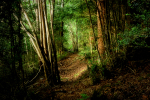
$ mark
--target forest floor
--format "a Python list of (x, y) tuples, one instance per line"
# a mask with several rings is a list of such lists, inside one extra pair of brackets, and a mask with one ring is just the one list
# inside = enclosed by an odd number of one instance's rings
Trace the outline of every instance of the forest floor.
[[(124, 65), (125, 66), (119, 67), (114, 67), (112, 71), (111, 72), (112, 76), (110, 79), (106, 79), (102, 80), (99, 84), (93, 85), (89, 76), (87, 69), (87, 64), (86, 64), (84, 59), (80, 58), (78, 54), (73, 54), (58, 62), (61, 79), (62, 83), (51, 88), (47, 87), (43, 88), (44, 80), (44, 78), (40, 78), (35, 84), (34, 82), (32, 89), (36, 89), (36, 95), (34, 95), (33, 100), (79, 100), (77, 99), (86, 100), (150, 100), (150, 49), (142, 48), (144, 49), (129, 50), (127, 56), (127, 60)], [(40, 86), (41, 88), (37, 90)], [(84, 99), (82, 98), (87, 98), (88, 99)]]

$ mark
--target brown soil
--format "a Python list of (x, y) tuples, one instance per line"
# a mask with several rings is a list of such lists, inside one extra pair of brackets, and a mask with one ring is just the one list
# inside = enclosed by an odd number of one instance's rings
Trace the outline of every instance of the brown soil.
[[(53, 87), (51, 92), (49, 87), (43, 88), (41, 84), (44, 84), (44, 78), (42, 78), (35, 84), (39, 84), (40, 85), (35, 85), (35, 89), (36, 88), (41, 86), (42, 88), (38, 90), (37, 89), (35, 95), (39, 97), (35, 99), (38, 100), (75, 100), (80, 99), (82, 98), (81, 94), (88, 94), (86, 95), (90, 97), (82, 100), (149, 100), (150, 98), (150, 56), (146, 55), (150, 55), (150, 50), (146, 51), (144, 51), (145, 55), (144, 54), (140, 55), (142, 52), (141, 50), (137, 51), (134, 51), (134, 54), (132, 51), (132, 55), (129, 55), (128, 59), (123, 66), (124, 67), (114, 67), (111, 73), (112, 73), (113, 77), (109, 79), (105, 79), (100, 82), (99, 84), (95, 85), (92, 84), (91, 80), (88, 75), (87, 66), (83, 59), (79, 59), (79, 58), (78, 54), (73, 54), (69, 56), (65, 59), (58, 62), (61, 79), (62, 83)], [(138, 57), (133, 58), (132, 59), (133, 55), (137, 55), (138, 53), (139, 57), (140, 58), (142, 57), (140, 56), (146, 56), (141, 59), (136, 58)]]
[(87, 70), (87, 65), (80, 60), (77, 54), (72, 54), (74, 55), (70, 55), (67, 59), (62, 60), (58, 62), (60, 74), (62, 81), (63, 82), (67, 82), (68, 81), (69, 82), (77, 80), (82, 74), (83, 72)]
[[(45, 80), (42, 76), (35, 84), (34, 83), (30, 89), (31, 91), (35, 90), (35, 94), (39, 96), (40, 97), (35, 99), (46, 100), (76, 100), (81, 98), (81, 95), (79, 94), (87, 94), (88, 96), (92, 96), (94, 90), (100, 86), (97, 85), (93, 86), (91, 81), (89, 77), (86, 77), (82, 78), (83, 74), (87, 72), (87, 65), (84, 61), (84, 59), (79, 57), (78, 54), (73, 54), (58, 62), (59, 69), (60, 73), (61, 80), (61, 84), (55, 86), (51, 89), (48, 87), (45, 88), (44, 85)], [(41, 86), (41, 90), (40, 88)], [(53, 91), (50, 91), (51, 90)]]

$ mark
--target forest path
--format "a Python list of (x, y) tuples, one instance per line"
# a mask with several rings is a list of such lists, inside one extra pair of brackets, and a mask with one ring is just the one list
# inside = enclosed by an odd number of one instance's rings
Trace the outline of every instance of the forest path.
[[(77, 54), (73, 54), (58, 62), (62, 83), (53, 87), (52, 89), (49, 87), (45, 87), (40, 89), (36, 94), (37, 98), (31, 99), (34, 100), (150, 100), (150, 71), (150, 49), (142, 48), (144, 49), (139, 49), (137, 50), (131, 49), (131, 51), (128, 51), (127, 57), (127, 61), (122, 62), (122, 67), (115, 67), (111, 72), (113, 76), (111, 79), (107, 79), (101, 80), (101, 82), (95, 85), (92, 84), (91, 80), (88, 75), (89, 75), (88, 71), (86, 71), (86, 63), (85, 65), (83, 58), (79, 59), (79, 57)], [(81, 93), (85, 97), (89, 96), (89, 98), (85, 99), (81, 96)], [(121, 61), (116, 61), (119, 63), (115, 63), (119, 66), (120, 66)], [(77, 76), (79, 77), (74, 77)]]
[[(36, 100), (75, 100), (80, 99), (82, 98), (81, 94), (86, 94), (91, 97), (95, 89), (99, 87), (99, 85), (92, 85), (91, 79), (85, 74), (89, 74), (87, 72), (87, 64), (86, 64), (84, 59), (82, 58), (77, 54), (71, 54), (64, 59), (59, 61), (58, 64), (59, 67), (58, 68), (60, 72), (61, 84), (54, 86), (53, 88), (47, 87), (44, 86), (45, 82), (45, 78), (41, 78), (35, 83), (34, 87), (36, 91), (34, 98)], [(37, 91), (37, 88), (41, 88), (39, 89)], [(87, 98), (86, 100), (88, 100)]]
[[(47, 95), (46, 97), (50, 99), (50, 98), (56, 100), (73, 100), (82, 99), (81, 94), (88, 94), (86, 95), (90, 96), (94, 93), (93, 92), (97, 86), (92, 86), (92, 83), (89, 77), (86, 77), (86, 75), (84, 75), (87, 71), (87, 65), (84, 60), (85, 59), (81, 58), (78, 54), (71, 54), (71, 55), (64, 59), (58, 62), (59, 69), (60, 73), (61, 81), (62, 83), (61, 84), (56, 86), (52, 89), (54, 92)], [(88, 100), (87, 98), (86, 100)]]
[(60, 72), (61, 81), (63, 82), (67, 82), (67, 81), (71, 82), (77, 80), (84, 72), (85, 71), (87, 70), (87, 66), (83, 61), (81, 57), (80, 59), (78, 54), (73, 54), (67, 57), (67, 58), (60, 61), (58, 63), (59, 68), (58, 68)]

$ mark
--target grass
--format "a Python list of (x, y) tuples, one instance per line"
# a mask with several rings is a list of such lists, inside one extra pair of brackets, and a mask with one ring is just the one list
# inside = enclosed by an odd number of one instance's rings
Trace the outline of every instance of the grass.
[(78, 73), (73, 75), (75, 76), (76, 77), (80, 74)]
[(61, 78), (61, 80), (66, 80), (67, 79), (68, 80), (70, 78)]
[(83, 97), (82, 98), (77, 100), (85, 100), (89, 98), (90, 97), (86, 95), (88, 94), (79, 94)]

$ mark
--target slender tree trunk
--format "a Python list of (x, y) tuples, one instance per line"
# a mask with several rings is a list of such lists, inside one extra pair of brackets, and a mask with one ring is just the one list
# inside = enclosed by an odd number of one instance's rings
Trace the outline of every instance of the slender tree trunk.
[[(41, 14), (40, 3), (41, 5), (41, 0), (36, 0), (36, 1), (38, 5), (37, 13), (39, 14), (36, 14), (40, 16), (37, 16), (39, 20), (38, 21), (40, 22), (37, 23), (39, 27), (40, 31), (40, 44), (42, 48), (43, 46), (43, 40), (42, 27), (42, 23), (41, 16), (42, 18)], [(42, 64), (42, 62), (40, 58), (38, 58), (39, 60), (39, 66), (43, 65)], [(45, 70), (43, 68), (45, 67), (42, 67), (42, 70)]]
[(25, 36), (25, 41), (26, 47), (27, 57), (29, 55), (28, 50), (26, 38)]
[(12, 85), (11, 83), (12, 86), (11, 89), (12, 87), (11, 91), (13, 95), (11, 96), (14, 96), (15, 88), (17, 81), (17, 75), (15, 61), (16, 63), (16, 57), (15, 59), (16, 54), (15, 41), (15, 37), (14, 39), (15, 36), (13, 27), (12, 18), (12, 10), (11, 12), (12, 8), (10, 3), (9, 6), (10, 4), (9, 15), (9, 25), (11, 37), (11, 68), (12, 66), (11, 71), (11, 75), (12, 73), (11, 77), (12, 75), (11, 80)]
[[(97, 0), (98, 11), (97, 12), (97, 18), (98, 32), (98, 50), (101, 56), (102, 59), (103, 57), (102, 58), (103, 55), (105, 50), (104, 46), (103, 33), (103, 26), (101, 25), (104, 25), (104, 16), (103, 18), (104, 12), (104, 1)], [(99, 13), (100, 11), (100, 15)]]
[(106, 21), (105, 29), (105, 34), (107, 35), (106, 38), (107, 44), (106, 42), (107, 46), (106, 45), (107, 49), (107, 53), (111, 52), (110, 51), (110, 11), (109, 0), (106, 0), (106, 5), (105, 3), (106, 6), (105, 7), (106, 11), (105, 9), (106, 19), (105, 23)]
[(91, 55), (92, 55), (93, 51), (92, 53), (92, 35), (91, 34), (93, 33), (89, 32), (89, 42)]
[[(57, 60), (57, 55), (56, 51), (57, 53), (55, 45), (54, 32), (53, 27), (54, 19), (53, 21), (54, 17), (54, 11), (55, 5), (54, 7), (55, 1), (56, 0), (52, 0), (52, 2), (51, 9), (52, 7), (51, 12), (51, 28), (53, 41), (52, 46), (54, 54), (54, 60), (55, 72), (54, 70), (55, 75), (54, 80), (56, 80), (58, 80), (53, 82), (58, 83), (56, 82), (60, 83), (60, 78), (58, 69)], [(56, 79), (56, 78), (57, 78), (58, 79)]]
[(73, 37), (75, 38), (75, 52), (78, 52), (78, 33), (77, 22), (75, 20), (75, 28), (76, 26), (75, 35), (77, 37)]
[[(39, 15), (39, 9), (37, 9), (39, 8), (35, 9), (36, 19), (36, 31), (37, 33), (40, 29), (39, 28), (39, 17), (40, 13)], [(38, 0), (33, 1), (35, 2), (35, 5), (36, 3), (38, 7)]]
[[(64, 50), (63, 43), (63, 39), (62, 41), (63, 35), (63, 30), (64, 22), (62, 20), (61, 25), (61, 30), (60, 34), (61, 38), (60, 51), (61, 56), (63, 53), (63, 48)], [(64, 6), (64, 0), (61, 0), (61, 7), (63, 10)]]
[(70, 30), (69, 28), (71, 35), (70, 33), (72, 42), (73, 50), (74, 52), (75, 50), (75, 39), (74, 41), (75, 37), (74, 34), (72, 30), (72, 26), (70, 22)]
[(87, 6), (89, 11), (90, 19), (90, 20), (92, 31), (93, 36), (95, 44), (96, 49), (98, 53), (99, 60), (101, 61), (100, 51), (98, 49), (98, 45), (96, 41), (96, 36), (94, 31), (94, 27), (92, 23), (91, 13), (90, 8), (87, 2), (87, 0), (85, 0)]
[[(51, 10), (51, 26), (52, 34), (50, 34), (48, 26), (46, 10), (45, 3), (46, 5), (46, 0), (43, 1), (43, 2), (40, 0), (38, 2), (38, 8), (40, 17), (40, 25), (41, 23), (40, 32), (40, 39), (43, 41), (39, 41), (36, 34), (35, 35), (35, 30), (32, 25), (30, 20), (25, 10), (23, 9), (24, 14), (27, 21), (32, 31), (32, 35), (30, 32), (29, 33), (23, 23), (21, 21), (21, 26), (22, 24), (23, 28), (27, 33), (34, 48), (34, 49), (38, 55), (42, 63), (44, 70), (44, 74), (46, 79), (46, 83), (48, 86), (48, 84), (52, 86), (55, 84), (60, 82), (60, 78), (57, 63), (57, 58), (55, 44), (54, 36), (53, 25), (53, 20), (54, 4), (54, 0), (52, 2), (50, 5), (52, 9)], [(43, 43), (40, 43), (41, 42)]]
[(78, 46), (79, 42), (78, 44), (78, 28), (76, 23), (76, 45), (77, 51), (76, 49), (77, 53), (79, 48)]
[[(22, 50), (23, 46), (22, 48), (23, 44), (23, 34), (21, 32), (21, 23), (20, 25), (21, 17), (21, 10), (20, 3), (21, 5), (21, 0), (19, 0), (18, 3), (19, 10), (18, 13), (18, 25), (19, 23), (18, 27), (18, 31), (19, 45), (19, 49), (18, 47), (19, 51), (18, 49), (19, 61), (19, 69), (21, 70), (22, 74), (22, 81), (24, 92), (24, 97), (21, 99), (24, 99), (27, 94), (26, 88), (24, 83), (25, 81), (25, 76), (23, 67), (22, 58), (22, 52), (23, 48)], [(31, 54), (31, 56), (32, 56), (32, 55)]]

